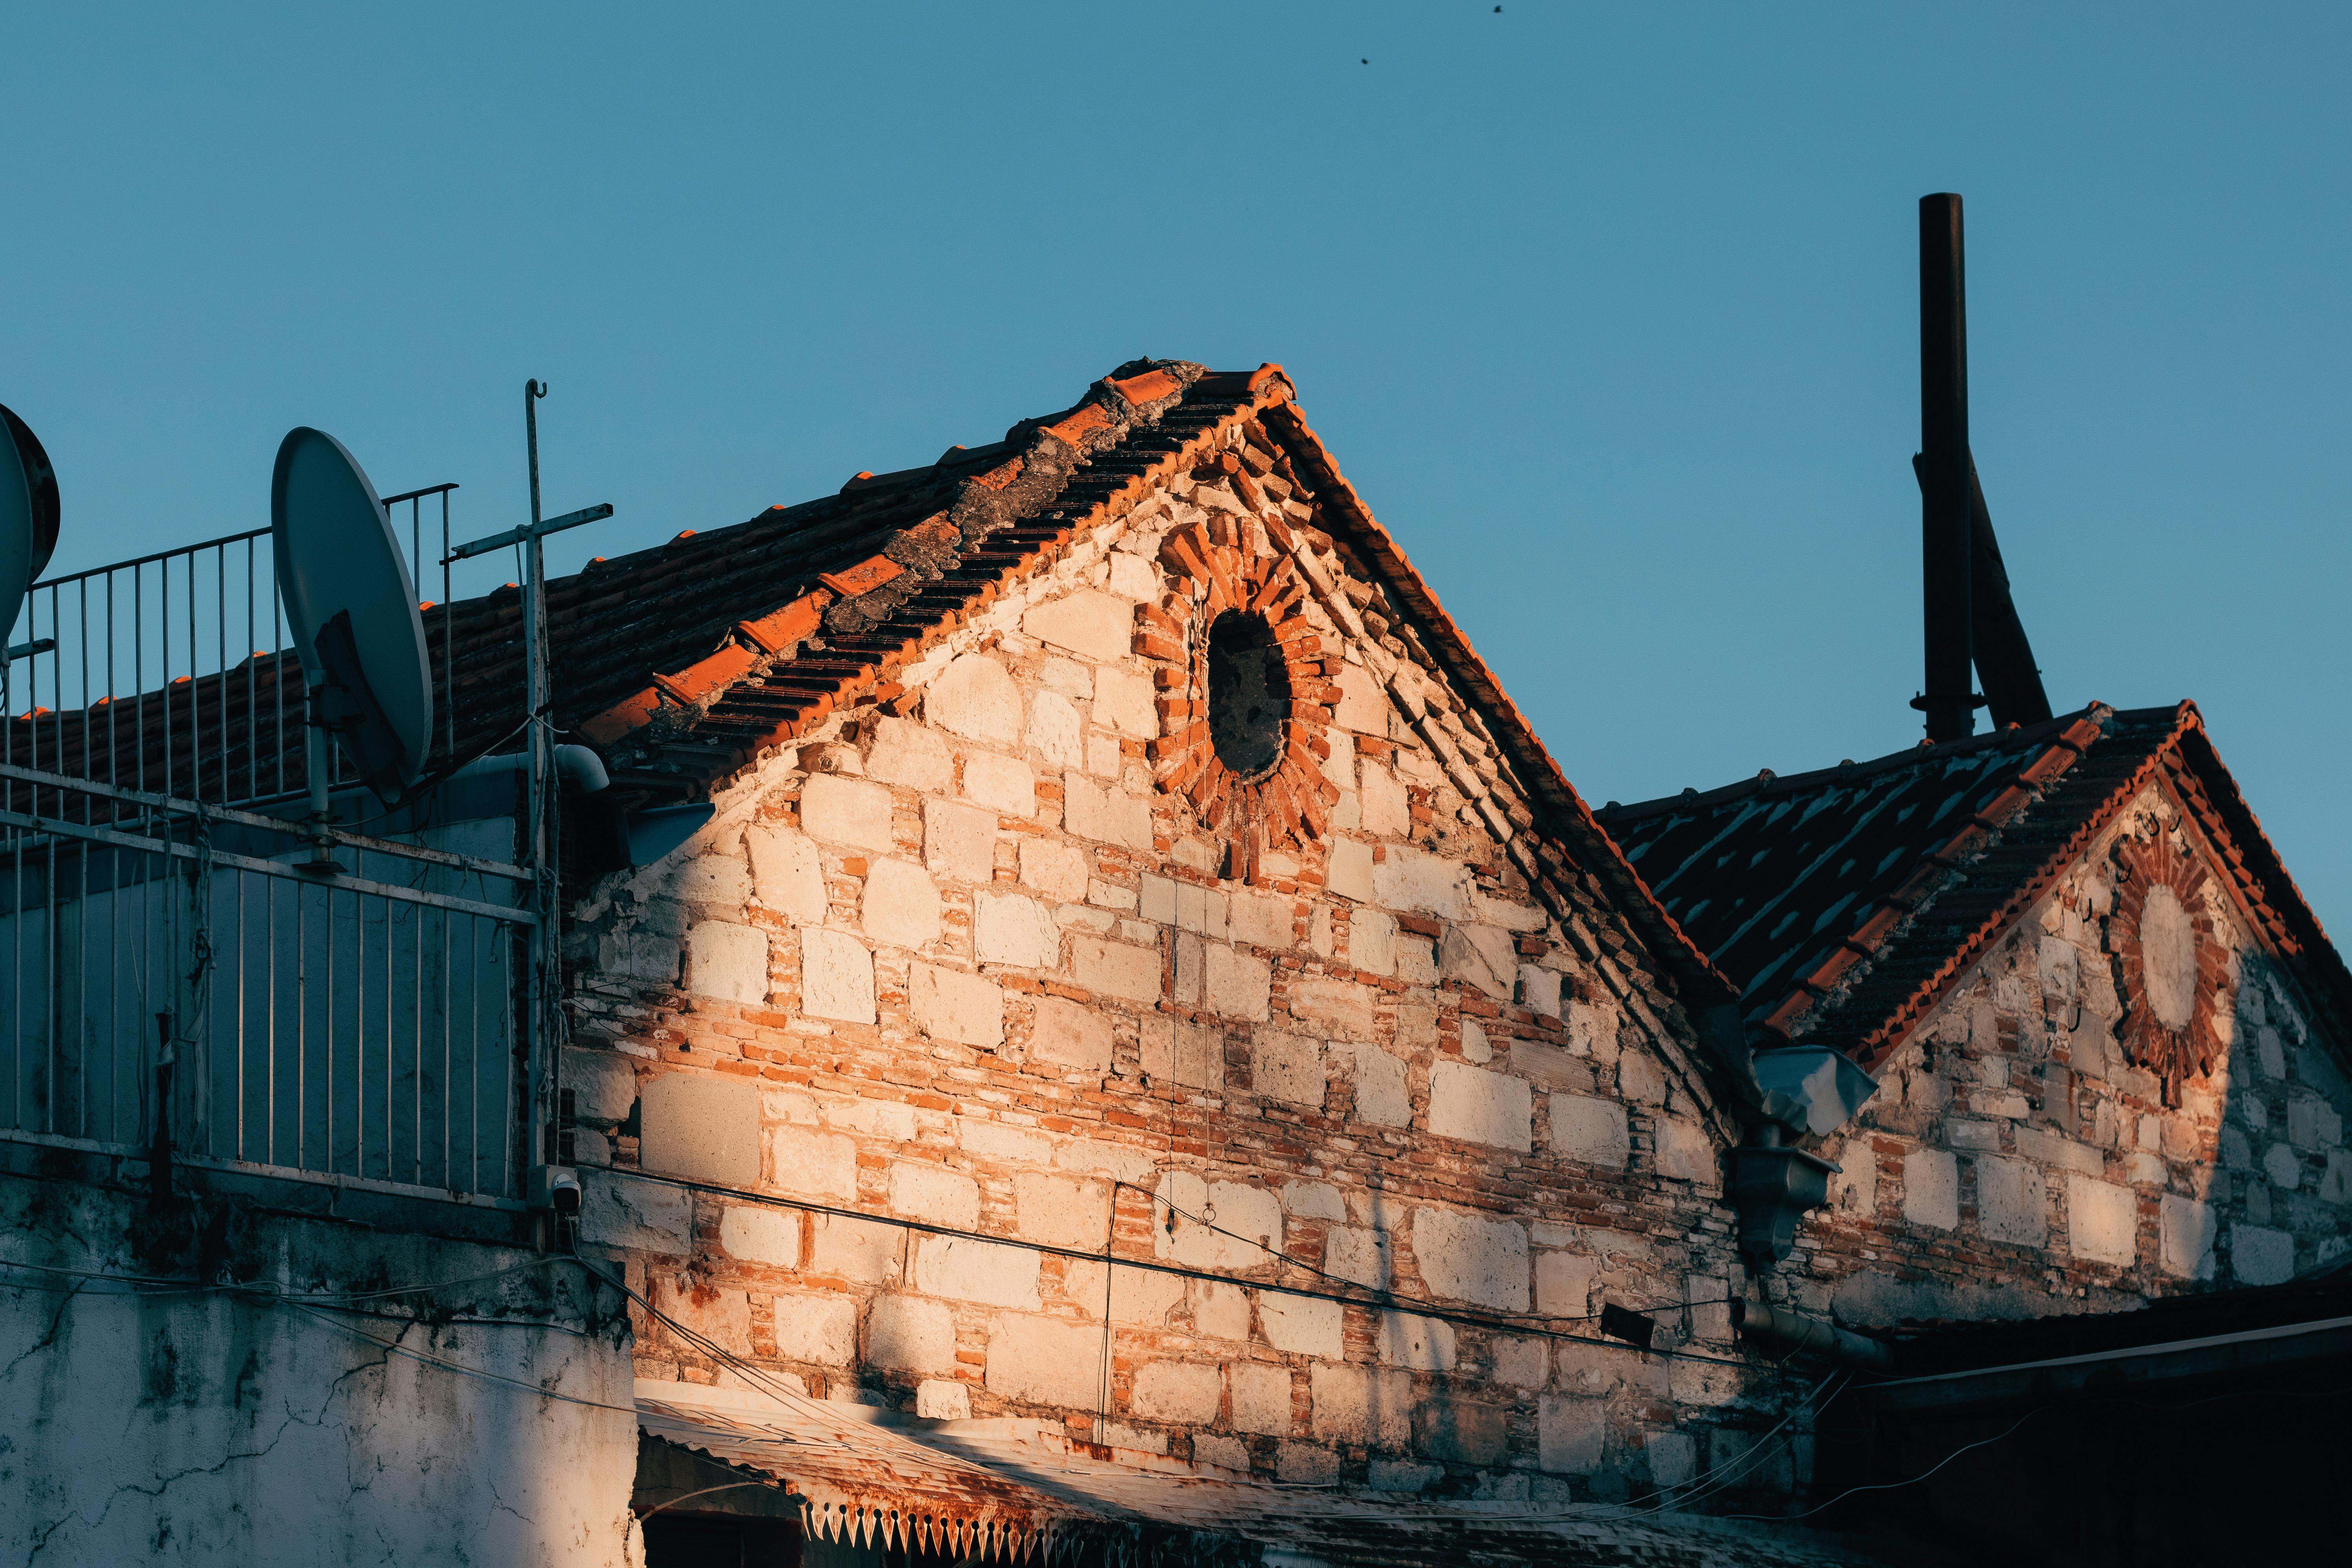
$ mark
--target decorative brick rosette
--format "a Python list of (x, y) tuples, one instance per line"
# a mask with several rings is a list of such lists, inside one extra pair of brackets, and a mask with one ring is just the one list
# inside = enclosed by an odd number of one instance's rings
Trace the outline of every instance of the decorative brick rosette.
[[(1320, 770), (1331, 751), (1328, 731), (1339, 697), (1339, 654), (1300, 613), (1307, 590), (1288, 553), (1289, 531), (1279, 519), (1250, 519), (1222, 512), (1207, 521), (1174, 531), (1164, 540), (1160, 558), (1171, 584), (1159, 604), (1139, 606), (1136, 650), (1152, 662), (1163, 735), (1150, 746), (1159, 788), (1185, 801), (1202, 829), (1227, 844), (1226, 876), (1258, 880), (1258, 856), (1266, 849), (1291, 846), (1301, 851), (1325, 837), (1339, 792)], [(1228, 614), (1247, 624), (1265, 661), (1264, 686), (1277, 699), (1261, 738), (1264, 756), (1235, 767), (1230, 734), (1223, 755), (1212, 722), (1212, 634)]]
[(2209, 872), (2200, 860), (2176, 848), (2171, 835), (2159, 830), (2150, 838), (2124, 836), (2112, 852), (2117, 877), (2115, 910), (2107, 924), (2107, 942), (2125, 1013), (2118, 1034), (2130, 1059), (2160, 1078), (2165, 1104), (2178, 1107), (2184, 1079), (2211, 1072), (2221, 1050), (2214, 1016), (2231, 990), (2227, 957), (2204, 901)]

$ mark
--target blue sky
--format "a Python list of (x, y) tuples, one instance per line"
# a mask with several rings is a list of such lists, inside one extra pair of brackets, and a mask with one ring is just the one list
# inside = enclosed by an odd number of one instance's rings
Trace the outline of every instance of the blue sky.
[(2344, 830), (2349, 397), (2343, 7), (1560, 6), (1558, 5), (740, 7), (17, 8), (0, 62), (0, 134), (11, 200), (0, 250), (0, 395), (44, 436), (65, 489), (64, 570), (263, 522), (275, 444), (297, 422), (336, 432), (387, 491), (457, 479), (462, 532), (509, 527), (524, 503), (519, 386), (541, 375), (548, 509), (610, 500), (619, 515), (562, 541), (563, 569), (988, 439), (1136, 354), (1288, 367), (1313, 422), (1591, 797), (1631, 799), (1894, 751), (1917, 738), (1916, 197), (1947, 188), (1968, 197), (1974, 451), (2053, 701), (2155, 704), (2190, 695), (2323, 918), (2352, 927), (2352, 844)]

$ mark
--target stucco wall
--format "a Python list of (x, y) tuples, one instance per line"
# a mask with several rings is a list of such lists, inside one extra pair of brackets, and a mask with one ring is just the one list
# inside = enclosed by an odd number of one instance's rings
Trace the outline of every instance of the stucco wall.
[[(1276, 1274), (1264, 1252), (1170, 1216), (1150, 1193), (1346, 1279), (1587, 1333), (1602, 1300), (1659, 1305), (1660, 1343), (1736, 1359), (1722, 1306), (1735, 1269), (1717, 1157), (1733, 1132), (1689, 1068), (1690, 1039), (1648, 960), (1613, 919), (1542, 897), (1529, 870), (1575, 883), (1573, 867), (1529, 829), (1524, 790), (1475, 716), (1432, 669), (1362, 566), (1321, 541), (1315, 561), (1362, 617), (1358, 639), (1309, 595), (1335, 711), (1318, 768), (1335, 795), (1325, 831), (1247, 861), (1168, 788), (1154, 742), (1185, 710), (1153, 658), (1177, 586), (1160, 559), (1167, 531), (1203, 524), (1245, 556), (1284, 549), (1212, 471), (1099, 528), (895, 679), (906, 694), (853, 710), (728, 787), (711, 827), (669, 862), (595, 889), (571, 936), (579, 1033), (565, 1069), (582, 1111), (582, 1160), (984, 1233), (1004, 1247), (614, 1178), (593, 1180), (584, 1238), (624, 1258), (665, 1310), (809, 1391), (945, 1415), (1016, 1415), (1093, 1427), (1107, 1343), (1112, 1445), (1286, 1479), (1599, 1496), (1698, 1474), (1719, 1426), (1769, 1425), (1769, 1392), (1742, 1404), (1746, 1370), (1413, 1319), (1253, 1289)], [(1234, 1277), (1232, 1285), (1122, 1269), (1108, 1286), (1100, 1263), (1037, 1254), (1025, 1241), (1100, 1252), (1116, 1217), (1116, 1250)], [(638, 1324), (645, 1375), (707, 1381), (725, 1372), (650, 1321)], [(1375, 673), (1402, 669), (1409, 703)]]
[[(589, 1306), (577, 1264), (544, 1264), (533, 1253), (205, 1205), (155, 1219), (134, 1194), (0, 1175), (0, 1228), (10, 1261), (70, 1272), (6, 1269), (0, 1308), (0, 1561), (49, 1564), (508, 1563), (622, 1566), (638, 1562), (628, 1506), (637, 1452), (625, 1320)], [(141, 1274), (172, 1280), (216, 1278), (222, 1269), (249, 1289), (127, 1288), (79, 1276)], [(451, 1279), (471, 1281), (419, 1298), (344, 1295)], [(497, 1324), (416, 1321), (425, 1318), (499, 1318)], [(361, 1334), (450, 1364), (395, 1354)]]
[(2125, 1309), (2157, 1294), (2277, 1282), (2340, 1257), (2352, 1241), (2352, 1158), (2342, 1140), (2352, 1100), (2335, 1050), (2308, 1023), (2292, 985), (2213, 880), (2194, 911), (2209, 921), (2212, 947), (2200, 984), (2216, 1000), (2214, 1069), (2188, 1079), (2169, 1106), (2158, 1075), (2133, 1062), (2118, 1037), (2147, 970), (2126, 948), (2116, 893), (2119, 861), (2163, 844), (2185, 859), (2211, 850), (2164, 789), (2151, 785), (1894, 1056), (1853, 1131), (1822, 1151), (1843, 1165), (1830, 1208), (1811, 1220), (1785, 1274), (1796, 1302), (1861, 1322)]

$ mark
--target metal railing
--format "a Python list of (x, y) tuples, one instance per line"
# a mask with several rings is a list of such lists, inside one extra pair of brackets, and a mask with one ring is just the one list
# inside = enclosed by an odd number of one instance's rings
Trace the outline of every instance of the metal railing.
[[(16, 635), (41, 651), (9, 662), (0, 718), (0, 1129), (11, 1136), (239, 1163), (302, 1177), (354, 1178), (433, 1191), (519, 1199), (530, 1152), (521, 1135), (530, 1015), (520, 1000), (536, 912), (535, 872), (518, 864), (515, 818), (438, 821), (383, 837), (329, 827), (330, 864), (301, 809), (305, 718), (301, 675), (277, 599), (268, 530), (256, 530), (47, 581), (35, 587)], [(418, 501), (439, 495), (446, 556), (447, 486), (410, 494), (412, 547), (422, 544)], [(451, 688), (446, 619), (433, 673), (446, 713)]]

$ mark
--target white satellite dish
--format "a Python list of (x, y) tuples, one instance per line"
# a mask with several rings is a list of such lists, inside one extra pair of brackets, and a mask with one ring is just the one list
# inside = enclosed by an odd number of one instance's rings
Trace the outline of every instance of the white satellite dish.
[(0, 638), (13, 626), (30, 586), (46, 567), (58, 540), (60, 516), (58, 488), (47, 456), (29, 427), (9, 409), (0, 405), (0, 426), (5, 426), (5, 437), (0, 437)]
[(276, 578), (310, 686), (321, 691), (321, 718), (372, 792), (388, 804), (399, 801), (423, 773), (432, 734), (433, 696), (425, 631), (412, 579), (378, 495), (362, 469), (339, 441), (316, 428), (297, 427), (285, 437), (276, 460), (271, 494)]

